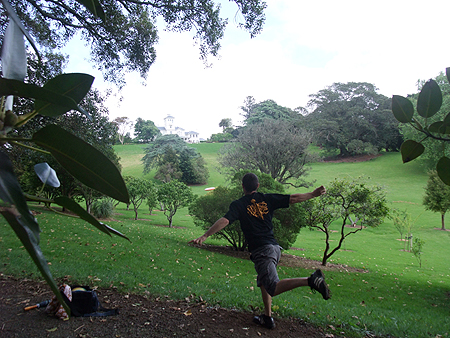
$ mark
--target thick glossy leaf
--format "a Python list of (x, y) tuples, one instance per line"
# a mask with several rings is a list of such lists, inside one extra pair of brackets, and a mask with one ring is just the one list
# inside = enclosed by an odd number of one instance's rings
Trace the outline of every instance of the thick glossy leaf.
[(418, 98), (417, 105), (417, 111), (419, 115), (423, 117), (428, 118), (436, 114), (439, 110), (442, 104), (442, 94), (438, 84), (434, 80), (430, 79), (430, 80), (426, 82), (421, 91)]
[[(75, 102), (77, 104), (84, 98), (90, 89), (95, 78), (90, 75), (81, 73), (71, 73), (69, 74), (61, 74), (49, 80), (43, 87), (43, 88), (55, 93), (72, 98)], [(41, 114), (47, 116), (58, 116), (64, 114), (67, 110), (63, 107), (51, 103), (45, 100), (41, 100), (38, 97), (35, 103), (35, 109)], [(77, 108), (79, 110), (86, 115), (86, 112)]]
[(446, 185), (450, 185), (450, 159), (447, 157), (442, 157), (438, 162), (436, 167), (437, 173), (438, 175), (441, 179)]
[(412, 140), (408, 140), (402, 143), (400, 150), (402, 155), (403, 164), (411, 161), (418, 157), (423, 153), (425, 148), (422, 144)]
[(403, 97), (398, 95), (394, 95), (392, 99), (392, 109), (394, 116), (399, 122), (403, 123), (407, 123), (412, 121), (412, 118), (414, 114), (414, 108), (411, 102), (407, 99)]
[(36, 173), (39, 178), (43, 183), (55, 188), (57, 188), (60, 186), (60, 182), (54, 169), (49, 166), (48, 163), (44, 162), (44, 163), (35, 164), (34, 169)]
[(106, 19), (105, 14), (102, 7), (98, 0), (75, 0), (86, 7), (90, 12), (96, 16), (101, 18), (104, 22)]
[(73, 176), (86, 185), (98, 191), (124, 203), (129, 203), (129, 197), (127, 189), (122, 177), (116, 166), (102, 153), (84, 141), (61, 128), (55, 125), (48, 125), (33, 135), (33, 141), (50, 152), (65, 169)]
[(15, 207), (25, 223), (29, 225), (31, 231), (36, 239), (39, 243), (39, 237), (40, 229), (29, 209), (20, 186), (14, 173), (12, 164), (8, 156), (4, 152), (0, 151), (0, 198), (4, 201), (15, 206)]
[(37, 99), (51, 103), (60, 107), (64, 107), (65, 112), (72, 110), (80, 110), (77, 103), (71, 98), (51, 91), (32, 84), (27, 84), (23, 82), (16, 80), (0, 78), (0, 96), (4, 96), (13, 95), (21, 97)]
[(450, 113), (448, 114), (447, 114), (443, 121), (444, 125), (449, 126), (450, 126)]
[(48, 264), (38, 243), (38, 239), (34, 236), (34, 232), (30, 229), (36, 225), (29, 224), (29, 220), (18, 215), (15, 215), (12, 209), (2, 211), (1, 213), (12, 228), (20, 240), (35, 264), (54, 293), (67, 312), (70, 313), (70, 310), (65, 303), (48, 267)]
[(432, 124), (428, 127), (428, 131), (432, 133), (449, 134), (450, 132), (450, 126), (444, 124), (444, 122), (440, 121), (439, 121)]
[(104, 224), (100, 222), (85, 210), (77, 203), (71, 199), (64, 196), (54, 198), (54, 202), (63, 207), (68, 209), (76, 214), (82, 219), (93, 225), (103, 232), (111, 236), (111, 233), (118, 235), (126, 239), (129, 239), (119, 232)]

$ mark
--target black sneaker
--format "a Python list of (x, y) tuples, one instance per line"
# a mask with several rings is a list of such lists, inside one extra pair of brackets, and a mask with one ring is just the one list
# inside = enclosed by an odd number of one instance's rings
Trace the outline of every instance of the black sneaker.
[(331, 293), (325, 281), (325, 277), (320, 269), (317, 269), (308, 279), (308, 284), (315, 293), (316, 289), (322, 295), (323, 299), (327, 300), (331, 297)]
[(263, 314), (259, 316), (256, 316), (253, 318), (253, 322), (260, 325), (270, 329), (276, 328), (275, 327), (274, 319), (271, 317)]

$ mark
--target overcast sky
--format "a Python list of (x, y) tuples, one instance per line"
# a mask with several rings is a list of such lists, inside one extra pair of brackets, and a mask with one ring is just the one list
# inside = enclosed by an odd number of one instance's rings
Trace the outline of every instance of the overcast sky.
[[(267, 0), (266, 22), (261, 34), (251, 40), (248, 33), (237, 28), (235, 22), (236, 4), (222, 0), (223, 10), (230, 18), (218, 59), (210, 56), (211, 68), (206, 68), (199, 58), (198, 46), (193, 45), (192, 33), (167, 33), (160, 25), (160, 38), (157, 47), (157, 58), (148, 75), (147, 84), (143, 85), (138, 74), (128, 74), (126, 87), (122, 90), (123, 100), (120, 104), (115, 97), (107, 101), (111, 120), (120, 116), (127, 116), (133, 120), (139, 117), (152, 121), (158, 126), (163, 126), (163, 118), (169, 114), (175, 117), (175, 125), (185, 129), (199, 132), (201, 138), (208, 138), (211, 134), (220, 132), (219, 123), (223, 118), (231, 118), (234, 125), (240, 125), (242, 120), (240, 107), (247, 96), (253, 96), (257, 102), (272, 99), (280, 105), (291, 108), (306, 106), (310, 95), (337, 82), (368, 82), (374, 84), (381, 94), (388, 96), (415, 93), (417, 80), (427, 80), (436, 76), (450, 66), (450, 50), (448, 14), (450, 10), (450, 1), (438, 0), (419, 1), (415, 0), (341, 1), (331, 0), (319, 1)], [(94, 86), (100, 89), (106, 88), (100, 74), (96, 74), (80, 54), (71, 53), (70, 71), (84, 72), (96, 76)]]

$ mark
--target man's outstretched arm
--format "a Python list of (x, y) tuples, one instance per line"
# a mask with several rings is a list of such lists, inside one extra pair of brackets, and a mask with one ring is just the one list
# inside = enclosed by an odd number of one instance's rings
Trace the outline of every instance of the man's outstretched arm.
[(326, 190), (324, 186), (320, 186), (313, 191), (311, 192), (301, 194), (299, 193), (290, 195), (290, 198), (289, 203), (292, 204), (296, 203), (303, 202), (312, 198), (318, 197), (326, 193)]
[(188, 242), (201, 245), (208, 237), (220, 231), (224, 228), (229, 224), (229, 220), (223, 217), (222, 217), (213, 224), (205, 234), (195, 239)]

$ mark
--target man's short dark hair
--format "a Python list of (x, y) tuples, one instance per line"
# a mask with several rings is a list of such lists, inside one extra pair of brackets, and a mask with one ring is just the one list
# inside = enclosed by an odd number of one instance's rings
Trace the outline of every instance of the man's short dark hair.
[(259, 182), (258, 178), (255, 174), (251, 173), (246, 173), (248, 174), (245, 174), (242, 180), (242, 183), (244, 188), (246, 192), (251, 192), (257, 190)]

